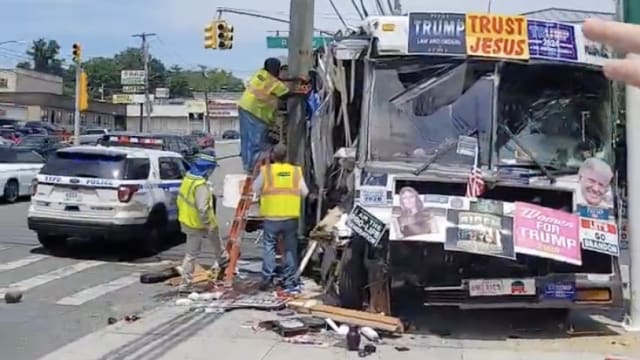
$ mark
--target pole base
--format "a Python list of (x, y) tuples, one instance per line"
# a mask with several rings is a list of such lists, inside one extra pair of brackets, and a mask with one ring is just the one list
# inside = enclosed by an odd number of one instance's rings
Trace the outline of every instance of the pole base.
[(625, 317), (622, 323), (622, 328), (627, 332), (640, 332), (640, 322), (632, 323), (632, 321), (629, 315), (625, 315)]

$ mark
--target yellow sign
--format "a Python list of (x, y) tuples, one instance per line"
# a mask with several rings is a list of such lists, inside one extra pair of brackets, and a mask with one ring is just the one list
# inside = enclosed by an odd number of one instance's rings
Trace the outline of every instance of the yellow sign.
[(128, 104), (133, 103), (133, 95), (129, 94), (114, 94), (113, 97), (113, 101), (111, 101), (115, 104)]
[(488, 14), (475, 14), (471, 13), (465, 16), (466, 47), (467, 51), (467, 55), (512, 59), (528, 60), (530, 56), (529, 51), (527, 23), (526, 17), (522, 16), (508, 16)]

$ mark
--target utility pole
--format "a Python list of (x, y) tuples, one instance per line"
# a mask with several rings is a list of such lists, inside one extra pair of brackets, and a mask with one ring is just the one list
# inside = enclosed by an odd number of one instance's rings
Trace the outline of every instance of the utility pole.
[[(631, 155), (640, 151), (640, 143), (636, 140), (640, 134), (640, 124), (637, 120), (640, 116), (640, 89), (633, 86), (627, 86), (625, 92), (626, 112), (625, 110), (626, 125), (627, 163), (628, 209), (630, 269), (630, 304), (629, 315), (625, 321), (625, 328), (629, 331), (640, 331), (640, 241), (635, 239), (635, 235), (640, 235), (640, 184), (640, 161)], [(629, 23), (640, 24), (640, 3), (636, 0), (623, 0), (622, 14), (625, 22)], [(627, 58), (640, 60), (640, 55), (632, 54), (627, 54)], [(620, 10), (620, 6), (615, 9)]]
[[(288, 70), (289, 78), (307, 77), (312, 66), (313, 58), (312, 40), (314, 33), (314, 0), (290, 0), (290, 19), (288, 51)], [(289, 99), (287, 106), (287, 119), (288, 123), (287, 140), (288, 155), (290, 161), (304, 168), (306, 160), (307, 138), (307, 125), (305, 113), (306, 107), (305, 98), (294, 96)]]
[(209, 116), (209, 112), (208, 85), (208, 80), (207, 70), (206, 66), (202, 65), (197, 65), (201, 68), (202, 75), (205, 80), (204, 90), (205, 112), (203, 122), (203, 132), (207, 134), (211, 134), (211, 125)]
[[(141, 38), (142, 42), (141, 46), (145, 73), (144, 78), (144, 82), (145, 104), (146, 114), (147, 130), (151, 130), (151, 105), (149, 93), (149, 73), (148, 69), (149, 55), (149, 45), (146, 38), (156, 36), (156, 33), (142, 33), (132, 35), (132, 37), (137, 37)], [(141, 132), (142, 130), (142, 124), (141, 125)]]

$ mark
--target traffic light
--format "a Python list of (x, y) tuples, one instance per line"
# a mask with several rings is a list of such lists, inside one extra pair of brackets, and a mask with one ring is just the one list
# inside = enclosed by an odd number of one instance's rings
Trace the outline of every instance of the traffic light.
[(234, 28), (225, 21), (218, 21), (217, 26), (218, 49), (232, 49), (233, 45), (233, 36)]
[(209, 49), (216, 49), (217, 47), (217, 39), (215, 31), (216, 27), (216, 22), (211, 22), (206, 25), (204, 29), (204, 48)]
[(86, 111), (88, 108), (88, 78), (86, 73), (83, 69), (80, 74), (79, 84), (80, 86), (79, 97), (79, 101), (78, 105), (79, 111)]
[(73, 58), (73, 61), (77, 64), (81, 62), (81, 47), (79, 43), (74, 43), (73, 46), (72, 54)]

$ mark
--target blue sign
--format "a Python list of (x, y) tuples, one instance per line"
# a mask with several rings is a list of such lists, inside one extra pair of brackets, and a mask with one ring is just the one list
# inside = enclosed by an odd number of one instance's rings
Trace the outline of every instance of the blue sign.
[(577, 61), (578, 57), (575, 32), (575, 27), (569, 24), (534, 20), (528, 20), (528, 32), (530, 57), (533, 59), (547, 59), (554, 60)]
[(577, 211), (579, 216), (581, 217), (595, 219), (604, 220), (608, 220), (612, 218), (612, 209), (599, 208), (582, 205), (577, 205)]
[(543, 297), (546, 299), (561, 300), (574, 300), (576, 293), (576, 288), (575, 283), (566, 281), (568, 282), (563, 282), (549, 283), (545, 285)]
[(466, 55), (465, 26), (465, 15), (456, 13), (409, 13), (408, 54), (441, 54)]

